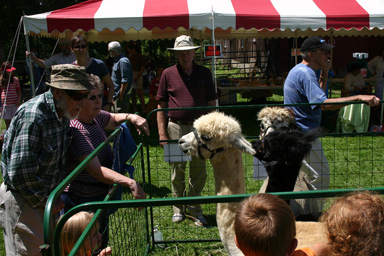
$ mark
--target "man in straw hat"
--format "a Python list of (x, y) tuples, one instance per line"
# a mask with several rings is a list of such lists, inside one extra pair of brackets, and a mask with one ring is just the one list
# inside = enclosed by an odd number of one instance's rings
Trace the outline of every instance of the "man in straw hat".
[[(168, 108), (215, 106), (217, 97), (211, 73), (209, 69), (194, 63), (195, 50), (201, 46), (194, 46), (192, 38), (189, 36), (183, 35), (176, 38), (173, 48), (167, 48), (173, 52), (178, 62), (177, 64), (164, 70), (161, 77), (158, 92), (156, 97), (159, 109)], [(193, 121), (211, 110), (183, 110), (181, 111), (158, 111), (157, 117), (159, 136), (159, 140), (176, 140), (193, 130)], [(190, 176), (188, 196), (200, 196), (201, 192), (205, 185), (207, 175), (206, 170), (205, 161), (193, 156), (189, 166)], [(183, 197), (185, 189), (185, 174), (186, 162), (172, 162), (172, 193), (174, 197)], [(187, 208), (189, 216), (194, 220), (196, 225), (207, 225), (207, 221), (202, 213), (201, 204), (196, 205), (189, 205)], [(173, 222), (181, 222), (185, 217), (185, 206), (181, 205), (175, 205), (174, 208)], [(160, 142), (162, 147), (168, 142)]]
[[(70, 119), (76, 118), (80, 111), (93, 87), (90, 82), (84, 67), (67, 64), (53, 66), (51, 77), (50, 90), (32, 99), (20, 106), (14, 117), (4, 140), (1, 163), (3, 179), (0, 189), (0, 218), (4, 233), (4, 241), (7, 255), (40, 255), (39, 246), (43, 244), (43, 218), (45, 206), (48, 196), (59, 183), (64, 179), (65, 171), (65, 157), (70, 141), (69, 132), (69, 123)], [(59, 213), (63, 206), (62, 202), (59, 198), (53, 208), (53, 214)]]

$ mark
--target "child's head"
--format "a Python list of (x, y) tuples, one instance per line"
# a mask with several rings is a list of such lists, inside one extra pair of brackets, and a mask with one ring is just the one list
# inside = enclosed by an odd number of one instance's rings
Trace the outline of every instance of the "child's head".
[(12, 79), (13, 77), (14, 72), (16, 69), (10, 63), (6, 61), (7, 62), (3, 62), (0, 67), (0, 75), (1, 85), (3, 86), (7, 86), (10, 75)]
[(328, 235), (329, 245), (333, 255), (352, 255), (371, 256), (384, 255), (384, 203), (381, 197), (368, 191), (359, 191), (344, 196), (336, 200), (332, 205), (328, 211), (323, 214), (321, 221), (325, 224)]
[(285, 201), (274, 195), (268, 194), (257, 194), (243, 201), (236, 215), (235, 222), (235, 229), (236, 243), (239, 248), (245, 255), (272, 256), (278, 256), (289, 255), (293, 252), (297, 245), (296, 234), (295, 217), (291, 209)]
[[(87, 212), (83, 211), (76, 214), (69, 218), (66, 223), (65, 223), (61, 233), (61, 237), (62, 255), (68, 256), (74, 246), (79, 239), (85, 229), (92, 219), (94, 214)], [(90, 231), (89, 238), (84, 242), (84, 246), (79, 250), (79, 255), (83, 256), (84, 255), (91, 255), (92, 250), (97, 247), (101, 240), (101, 235), (98, 231), (98, 225), (94, 225), (96, 226)]]

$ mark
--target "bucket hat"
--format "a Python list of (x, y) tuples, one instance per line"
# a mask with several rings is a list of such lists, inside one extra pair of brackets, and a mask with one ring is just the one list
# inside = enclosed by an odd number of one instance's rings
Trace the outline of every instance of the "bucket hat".
[(330, 44), (327, 44), (325, 40), (319, 37), (308, 37), (303, 43), (301, 47), (301, 50), (302, 52), (319, 48), (327, 51), (328, 51), (335, 47), (334, 46)]
[(178, 51), (191, 50), (200, 48), (200, 46), (194, 46), (194, 44), (192, 39), (190, 36), (182, 35), (178, 37), (177, 37), (174, 44), (174, 48), (168, 48), (168, 50), (173, 51)]
[(52, 87), (65, 90), (93, 90), (94, 86), (90, 83), (88, 74), (85, 71), (85, 67), (71, 64), (63, 64), (59, 65), (52, 66), (51, 78), (51, 82), (46, 84)]

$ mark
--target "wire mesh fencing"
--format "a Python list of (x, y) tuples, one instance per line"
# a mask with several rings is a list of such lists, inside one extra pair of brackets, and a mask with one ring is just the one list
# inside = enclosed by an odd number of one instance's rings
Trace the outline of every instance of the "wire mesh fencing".
[[(135, 178), (146, 191), (148, 200), (134, 200), (127, 189), (115, 186), (114, 190), (123, 189), (122, 200), (116, 200), (112, 191), (103, 202), (93, 202), (80, 205), (72, 209), (62, 217), (62, 222), (59, 221), (54, 232), (47, 231), (51, 239), (46, 240), (53, 255), (60, 255), (59, 232), (67, 219), (78, 212), (92, 210), (95, 214), (90, 225), (84, 232), (82, 241), (77, 245), (80, 251), (92, 232), (93, 228), (97, 226), (101, 218), (108, 219), (108, 229), (101, 231), (108, 235), (106, 246), (112, 247), (112, 255), (199, 255), (205, 253), (212, 255), (227, 255), (221, 242), (216, 221), (216, 203), (237, 203), (251, 194), (258, 193), (266, 176), (258, 169), (253, 156), (246, 154), (242, 155), (244, 165), (245, 195), (215, 197), (216, 189), (214, 170), (210, 162), (206, 161), (207, 177), (200, 196), (190, 197), (189, 190), (194, 190), (191, 186), (190, 174), (191, 170), (187, 166), (185, 173), (183, 197), (176, 197), (172, 192), (172, 161), (164, 159), (171, 157), (181, 158), (186, 156), (182, 152), (175, 153), (169, 149), (164, 149), (159, 145), (160, 141), (147, 139), (144, 145), (140, 145), (131, 163), (135, 168)], [(276, 193), (283, 198), (324, 198), (331, 197), (360, 188), (368, 188), (382, 192), (384, 187), (383, 170), (384, 155), (380, 152), (384, 148), (383, 133), (371, 133), (357, 133), (325, 134), (321, 137), (322, 147), (330, 169), (329, 181), (329, 188), (324, 190)], [(256, 118), (256, 114), (264, 105), (249, 106), (218, 107), (219, 111), (235, 116), (239, 121), (248, 140), (259, 139), (259, 124)], [(201, 204), (203, 213), (208, 222), (208, 226), (196, 226), (194, 217), (189, 214), (189, 205)], [(186, 215), (186, 220), (179, 222), (173, 222), (174, 205), (187, 205), (183, 210)], [(177, 144), (177, 140), (169, 140), (169, 144)], [(70, 178), (63, 183), (70, 183)], [(93, 248), (100, 247), (101, 242)], [(79, 169), (84, 168), (85, 162)], [(91, 155), (97, 155), (96, 151)]]

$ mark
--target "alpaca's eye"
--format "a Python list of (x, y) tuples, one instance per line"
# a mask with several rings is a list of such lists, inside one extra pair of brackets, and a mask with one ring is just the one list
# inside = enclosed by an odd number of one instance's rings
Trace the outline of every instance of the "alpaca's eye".
[(205, 135), (201, 135), (201, 138), (205, 141), (209, 141), (213, 139), (211, 138), (210, 138)]

